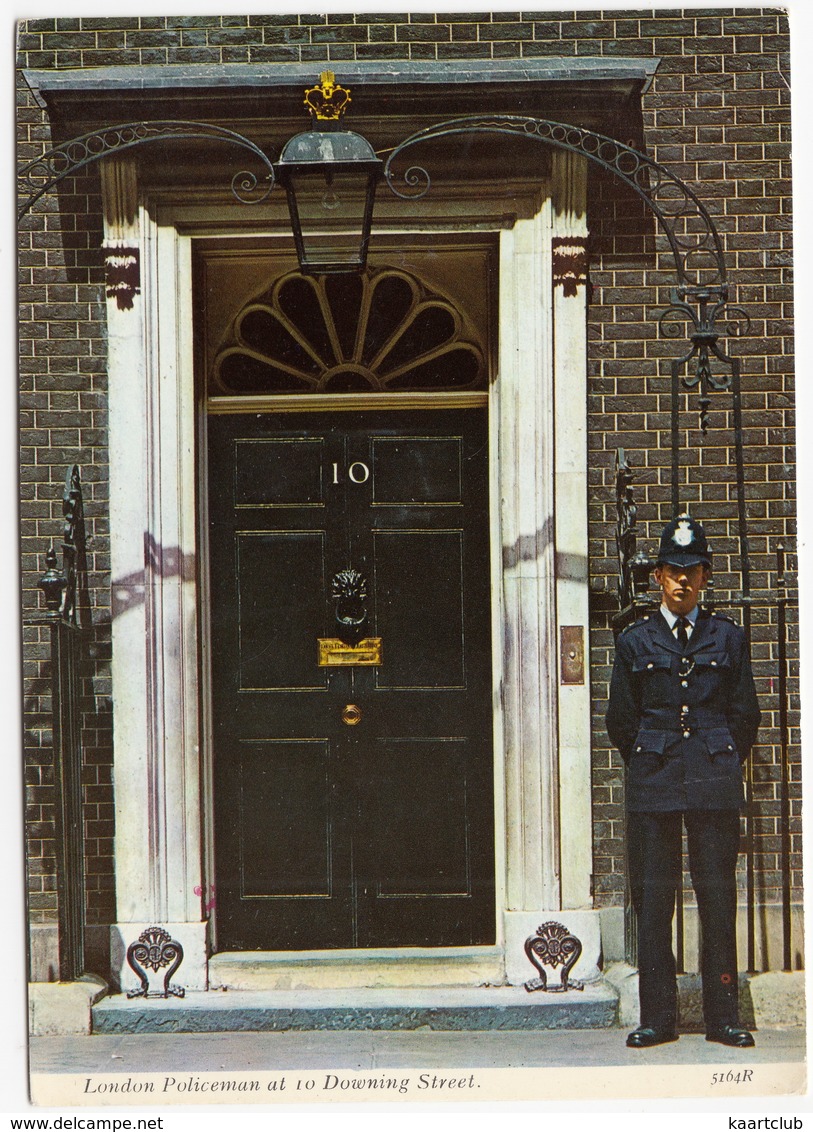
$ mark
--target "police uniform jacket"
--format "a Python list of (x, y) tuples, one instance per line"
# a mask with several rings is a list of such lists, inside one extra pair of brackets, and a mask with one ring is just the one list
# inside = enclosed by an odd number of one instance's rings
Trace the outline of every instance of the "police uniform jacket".
[(755, 741), (760, 715), (745, 636), (741, 628), (724, 615), (700, 611), (688, 643), (682, 647), (659, 610), (630, 625), (618, 638), (606, 720), (609, 736), (628, 765), (627, 804), (631, 811), (668, 811), (738, 809), (743, 803), (742, 765)]

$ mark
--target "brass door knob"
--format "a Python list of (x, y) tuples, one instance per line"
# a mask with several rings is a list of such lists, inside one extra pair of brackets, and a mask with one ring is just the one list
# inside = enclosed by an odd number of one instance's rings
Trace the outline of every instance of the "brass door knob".
[(347, 704), (343, 710), (341, 717), (343, 722), (349, 726), (354, 726), (358, 724), (363, 716), (361, 710), (356, 704)]

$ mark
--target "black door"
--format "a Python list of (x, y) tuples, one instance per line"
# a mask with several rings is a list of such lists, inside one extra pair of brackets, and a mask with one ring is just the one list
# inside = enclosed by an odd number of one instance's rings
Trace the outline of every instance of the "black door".
[(217, 914), (219, 948), (294, 949), (487, 943), (494, 941), (493, 778), (487, 484), (487, 422), (485, 409), (214, 415), (209, 420), (210, 546)]

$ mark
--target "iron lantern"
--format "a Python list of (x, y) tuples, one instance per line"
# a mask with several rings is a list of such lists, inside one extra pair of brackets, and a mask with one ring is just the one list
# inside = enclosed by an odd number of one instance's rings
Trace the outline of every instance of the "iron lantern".
[(306, 91), (305, 104), (311, 111), (314, 121), (311, 129), (295, 136), (287, 142), (274, 166), (275, 177), (286, 190), (294, 239), (301, 270), (307, 274), (336, 273), (362, 270), (366, 264), (376, 186), (383, 174), (383, 161), (377, 157), (369, 142), (359, 134), (337, 128), (340, 116), (350, 99), (349, 91), (334, 83), (333, 73), (326, 72), (321, 75), (321, 84)]

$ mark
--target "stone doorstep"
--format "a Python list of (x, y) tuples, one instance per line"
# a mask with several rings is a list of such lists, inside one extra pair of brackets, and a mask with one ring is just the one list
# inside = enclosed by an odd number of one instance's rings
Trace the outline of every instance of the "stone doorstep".
[(123, 994), (106, 998), (92, 1008), (92, 1032), (96, 1034), (131, 1033), (192, 1033), (250, 1031), (434, 1030), (444, 1031), (597, 1029), (616, 1026), (618, 993), (602, 980), (563, 993), (527, 992), (521, 987), (452, 987), (423, 989), (381, 988), (305, 991), (225, 991), (191, 992), (183, 998), (128, 999)]
[[(748, 1028), (760, 1029), (766, 1027), (805, 1027), (805, 976), (803, 971), (790, 972), (768, 972), (757, 974), (741, 974), (739, 978), (739, 1014), (741, 1022)], [(702, 1007), (702, 987), (699, 974), (678, 976), (680, 1021), (682, 1030), (700, 1032), (704, 1030)]]
[[(787, 972), (742, 973), (739, 978), (739, 1013), (742, 1024), (750, 1029), (804, 1027), (806, 1015), (805, 992), (805, 973), (801, 971)], [(618, 1019), (620, 1025), (632, 1027), (638, 1025), (638, 971), (625, 963), (617, 962), (609, 965), (604, 972), (605, 981), (618, 993)], [(696, 974), (678, 975), (679, 1029), (683, 1032), (704, 1032), (701, 977)]]
[(28, 983), (28, 994), (29, 1033), (33, 1036), (79, 1034), (91, 1033), (91, 1013), (93, 1005), (106, 994), (108, 987), (102, 979), (92, 975), (86, 975), (74, 982), (58, 982)]
[[(370, 989), (474, 987), (503, 984), (505, 973), (503, 949), (498, 947), (449, 948), (417, 948), (406, 949), (344, 950), (300, 952), (217, 952), (208, 959), (208, 989), (238, 991), (344, 991)], [(528, 961), (522, 981), (534, 974)]]

